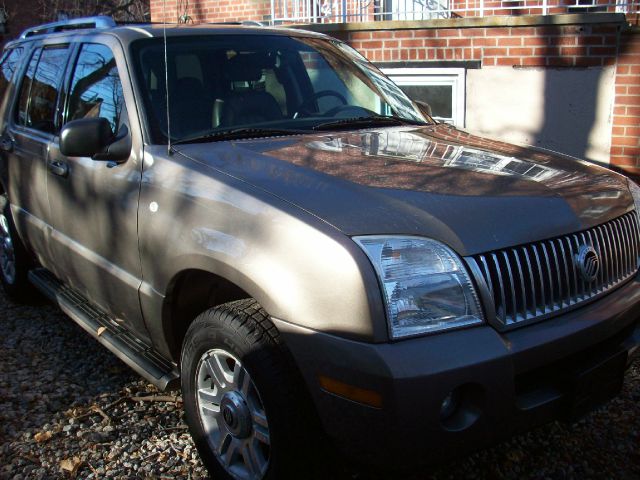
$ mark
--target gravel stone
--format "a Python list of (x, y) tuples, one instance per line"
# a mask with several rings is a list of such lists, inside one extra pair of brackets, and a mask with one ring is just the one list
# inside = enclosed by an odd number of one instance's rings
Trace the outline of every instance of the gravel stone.
[[(181, 400), (177, 402), (132, 402), (130, 397), (155, 395), (159, 393), (52, 305), (43, 302), (29, 306), (13, 304), (0, 290), (0, 480), (73, 478), (72, 474), (61, 470), (61, 461), (79, 462), (74, 477), (86, 479), (153, 479), (157, 478), (196, 479), (207, 478), (183, 419)], [(605, 406), (572, 424), (555, 422), (492, 447), (417, 475), (386, 474), (379, 476), (360, 472), (357, 468), (340, 464), (330, 479), (386, 480), (521, 479), (543, 480), (612, 478), (627, 480), (640, 478), (640, 369), (637, 361), (628, 372), (622, 394)], [(50, 438), (41, 440), (47, 436), (37, 433), (51, 432)]]

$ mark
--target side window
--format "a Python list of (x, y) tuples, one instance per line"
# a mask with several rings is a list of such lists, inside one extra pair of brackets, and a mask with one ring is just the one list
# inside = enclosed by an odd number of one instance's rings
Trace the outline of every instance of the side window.
[(117, 132), (124, 106), (124, 101), (121, 82), (118, 73), (114, 56), (110, 48), (104, 45), (96, 44), (83, 44), (73, 74), (68, 105), (67, 121), (84, 118), (102, 117), (109, 120), (113, 133)]
[(67, 46), (48, 47), (34, 53), (24, 80), (21, 89), (18, 113), (18, 123), (44, 132), (55, 133), (55, 120), (56, 104), (60, 85), (66, 62), (68, 51)]
[(26, 126), (28, 119), (27, 112), (29, 101), (29, 96), (36, 67), (38, 63), (42, 49), (38, 48), (33, 53), (26, 72), (22, 80), (20, 90), (18, 108), (16, 111), (16, 123), (20, 125)]
[(18, 47), (5, 52), (0, 67), (0, 98), (4, 97), (4, 95), (16, 69), (18, 68), (20, 59), (23, 52), (23, 47)]

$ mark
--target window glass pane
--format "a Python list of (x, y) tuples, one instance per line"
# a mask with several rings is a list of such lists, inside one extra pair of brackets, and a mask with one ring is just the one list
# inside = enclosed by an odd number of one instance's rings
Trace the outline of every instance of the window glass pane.
[(67, 46), (60, 47), (46, 48), (42, 51), (31, 86), (31, 91), (29, 96), (28, 113), (26, 119), (26, 126), (52, 134), (55, 130), (55, 125), (54, 120), (58, 91), (66, 63), (67, 53)]
[(104, 45), (96, 44), (83, 44), (74, 71), (71, 86), (68, 108), (68, 116), (67, 121), (84, 118), (92, 118), (103, 117), (109, 121), (113, 132), (117, 132), (124, 104), (121, 82), (118, 73), (114, 56), (110, 48)]
[(449, 119), (453, 119), (453, 89), (452, 85), (400, 85), (400, 87), (408, 96), (414, 100), (421, 101), (429, 104), (432, 110), (433, 116), (438, 118)]
[(6, 52), (0, 68), (0, 98), (3, 97), (16, 69), (18, 68), (20, 58), (23, 52), (23, 47), (18, 47)]
[(21, 125), (27, 125), (27, 112), (29, 95), (36, 67), (41, 53), (41, 49), (36, 49), (32, 55), (29, 65), (21, 84), (19, 98), (18, 108), (16, 112), (16, 122)]

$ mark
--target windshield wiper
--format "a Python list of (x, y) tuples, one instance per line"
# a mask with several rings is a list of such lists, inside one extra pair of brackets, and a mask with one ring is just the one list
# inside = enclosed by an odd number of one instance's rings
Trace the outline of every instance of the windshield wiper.
[(308, 131), (301, 130), (279, 129), (253, 128), (248, 127), (246, 128), (234, 128), (210, 132), (206, 134), (182, 139), (172, 142), (173, 145), (191, 143), (199, 143), (239, 139), (253, 138), (296, 134), (309, 133)]
[(414, 120), (393, 116), (374, 115), (369, 116), (361, 116), (321, 123), (313, 127), (313, 130), (329, 130), (339, 128), (378, 126), (420, 125), (427, 125), (426, 123)]

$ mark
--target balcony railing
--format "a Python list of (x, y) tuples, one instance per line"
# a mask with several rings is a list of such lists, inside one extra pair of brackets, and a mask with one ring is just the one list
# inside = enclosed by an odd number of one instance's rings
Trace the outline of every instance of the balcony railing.
[(498, 16), (543, 15), (601, 12), (639, 14), (640, 10), (640, 0), (271, 0), (271, 17), (274, 23), (330, 23), (363, 22), (387, 20), (424, 20), (444, 18)]

